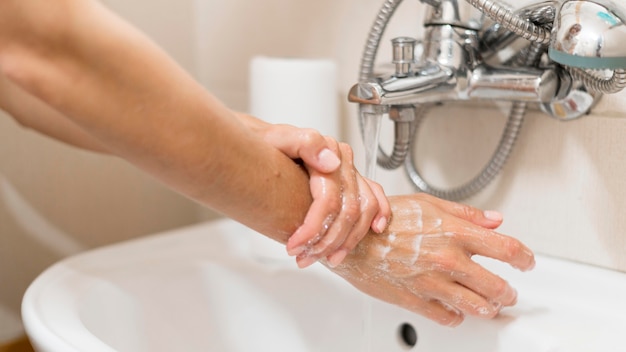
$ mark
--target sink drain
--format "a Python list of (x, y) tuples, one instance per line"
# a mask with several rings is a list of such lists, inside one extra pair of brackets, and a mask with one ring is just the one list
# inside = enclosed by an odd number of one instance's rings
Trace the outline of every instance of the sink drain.
[(417, 345), (418, 339), (418, 335), (416, 330), (411, 324), (407, 323), (403, 323), (398, 330), (400, 341), (407, 349), (411, 349)]

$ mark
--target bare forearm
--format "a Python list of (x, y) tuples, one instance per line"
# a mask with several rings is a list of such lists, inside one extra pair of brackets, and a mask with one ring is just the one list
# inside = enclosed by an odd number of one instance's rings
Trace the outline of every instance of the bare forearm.
[(79, 148), (89, 150), (100, 153), (109, 153), (108, 149), (99, 141), (87, 133), (69, 119), (40, 100), (25, 91), (6, 78), (4, 75), (0, 74), (0, 108), (12, 116), (21, 125), (25, 127), (30, 128), (55, 139)]
[[(178, 191), (284, 243), (302, 221), (311, 202), (307, 176), (300, 167), (256, 136), (237, 119), (231, 111), (218, 102), (145, 37), (94, 2), (74, 0), (56, 1), (57, 6), (48, 12), (37, 8), (42, 2), (27, 0), (5, 1), (1, 6), (13, 6), (13, 12), (3, 16), (0, 44), (0, 65), (7, 76), (26, 91), (47, 103), (104, 144), (108, 149), (146, 171)], [(45, 20), (58, 25), (55, 15), (63, 17), (65, 25), (48, 33), (35, 24), (39, 13), (47, 13)], [(18, 9), (22, 11), (23, 19), (12, 17)], [(21, 23), (32, 23), (35, 29), (24, 27)], [(47, 1), (44, 6), (53, 6)]]

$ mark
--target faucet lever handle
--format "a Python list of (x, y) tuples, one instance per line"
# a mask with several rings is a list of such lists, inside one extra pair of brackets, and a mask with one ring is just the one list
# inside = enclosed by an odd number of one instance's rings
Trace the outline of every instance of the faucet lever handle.
[(392, 39), (393, 59), (391, 62), (395, 64), (396, 68), (395, 77), (406, 77), (412, 74), (412, 66), (414, 62), (414, 53), (417, 40), (413, 38), (407, 37), (399, 37)]

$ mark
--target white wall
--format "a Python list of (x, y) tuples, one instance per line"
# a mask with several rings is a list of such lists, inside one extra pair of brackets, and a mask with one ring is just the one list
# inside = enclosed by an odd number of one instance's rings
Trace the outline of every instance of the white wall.
[[(0, 202), (0, 343), (22, 332), (19, 322), (19, 301), (25, 287), (43, 269), (76, 245), (90, 247), (196, 221), (199, 213), (213, 215), (163, 188), (121, 161), (78, 151), (19, 128), (9, 119), (2, 117), (0, 121), (0, 172), (3, 197)], [(626, 271), (626, 217), (622, 216), (626, 195), (625, 137), (626, 133), (626, 93), (604, 99), (591, 116), (569, 123), (555, 121), (538, 112), (529, 114), (517, 147), (503, 173), (487, 190), (468, 202), (481, 207), (502, 210), (506, 216), (502, 231), (521, 238), (539, 252)], [(247, 110), (248, 61), (255, 55), (334, 58), (339, 66), (338, 92), (343, 98), (354, 81), (366, 35), (382, 0), (150, 0), (106, 0), (106, 4), (150, 35), (213, 92), (233, 108)], [(473, 176), (488, 158), (498, 140), (505, 121), (505, 112), (492, 108), (447, 105), (433, 110), (420, 133), (418, 161), (428, 177), (440, 184), (457, 184)], [(422, 5), (414, 0), (404, 3), (388, 31), (390, 38), (396, 35), (418, 35)], [(342, 100), (343, 135), (355, 148), (357, 165), (362, 168), (364, 157), (354, 107)], [(379, 180), (391, 195), (413, 191), (402, 171), (379, 171)], [(22, 224), (12, 209), (17, 205), (30, 205), (31, 221)], [(38, 229), (64, 239), (45, 244), (29, 234)], [(389, 57), (386, 44), (381, 50), (382, 57)], [(385, 143), (389, 142), (390, 133), (387, 128)]]

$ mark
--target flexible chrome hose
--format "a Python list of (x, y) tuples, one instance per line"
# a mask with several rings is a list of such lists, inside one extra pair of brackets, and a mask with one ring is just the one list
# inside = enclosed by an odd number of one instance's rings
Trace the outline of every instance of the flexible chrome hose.
[[(372, 77), (376, 58), (381, 39), (388, 24), (395, 11), (402, 2), (402, 0), (386, 0), (381, 7), (371, 28), (368, 36), (362, 57), (359, 75), (359, 82), (366, 81)], [(388, 169), (394, 169), (401, 166), (408, 153), (411, 138), (406, 131), (409, 130), (406, 124), (402, 127), (403, 123), (397, 122), (395, 128), (396, 138), (391, 155), (387, 155), (380, 146), (378, 148), (377, 163), (382, 167)], [(364, 124), (362, 119), (364, 115), (361, 110), (361, 106), (359, 106), (359, 120), (362, 136), (364, 136), (363, 130)]]
[(531, 5), (521, 10), (518, 15), (529, 20), (532, 24), (538, 25), (547, 30), (551, 30), (553, 26), (554, 21), (556, 14), (556, 9), (553, 2)]
[(550, 31), (538, 25), (508, 9), (506, 6), (498, 4), (496, 1), (484, 0), (465, 0), (470, 4), (490, 18), (505, 28), (513, 32), (519, 36), (532, 42), (536, 42), (542, 44), (549, 44), (551, 39)]
[[(527, 103), (519, 102), (514, 102), (506, 126), (504, 133), (503, 133), (496, 151), (489, 162), (477, 176), (465, 184), (455, 188), (445, 190), (432, 186), (427, 182), (423, 178), (417, 170), (414, 164), (412, 155), (405, 160), (405, 166), (408, 176), (414, 184), (420, 191), (428, 193), (440, 198), (456, 201), (468, 198), (477, 193), (490, 183), (501, 170), (510, 155), (519, 134), (524, 119)], [(414, 122), (417, 129), (423, 119), (423, 115)]]
[[(405, 168), (408, 176), (415, 185), (420, 191), (428, 193), (440, 198), (457, 201), (471, 197), (486, 187), (499, 173), (506, 163), (514, 147), (522, 127), (527, 107), (527, 103), (523, 102), (514, 102), (511, 109), (505, 128), (496, 150), (487, 164), (476, 177), (461, 186), (446, 190), (435, 187), (426, 182), (417, 169), (414, 163), (413, 152), (414, 148), (411, 148), (411, 152), (405, 163)], [(547, 46), (537, 43), (532, 43), (524, 52), (526, 53), (525, 57), (518, 56), (516, 60), (516, 64), (527, 66), (533, 66), (537, 65), (541, 57), (546, 50)], [(424, 116), (416, 116), (415, 125), (413, 134), (415, 135)]]
[(402, 3), (402, 0), (386, 0), (380, 9), (373, 24), (370, 29), (361, 62), (359, 77), (359, 81), (362, 82), (370, 79), (373, 75), (375, 61), (382, 36), (390, 20), (398, 6)]
[(394, 140), (394, 144), (392, 154), (389, 156), (384, 155), (384, 153), (378, 153), (377, 162), (378, 165), (386, 169), (392, 170), (397, 168), (402, 165), (409, 152), (410, 143), (412, 138), (410, 131), (410, 122), (395, 121), (394, 126), (395, 133)]
[(581, 82), (588, 89), (600, 93), (609, 94), (616, 93), (626, 88), (626, 70), (622, 69), (618, 69), (614, 70), (612, 76), (607, 79), (597, 76), (591, 69), (590, 71), (583, 69), (572, 67), (566, 67), (567, 71), (571, 74), (572, 78)]

